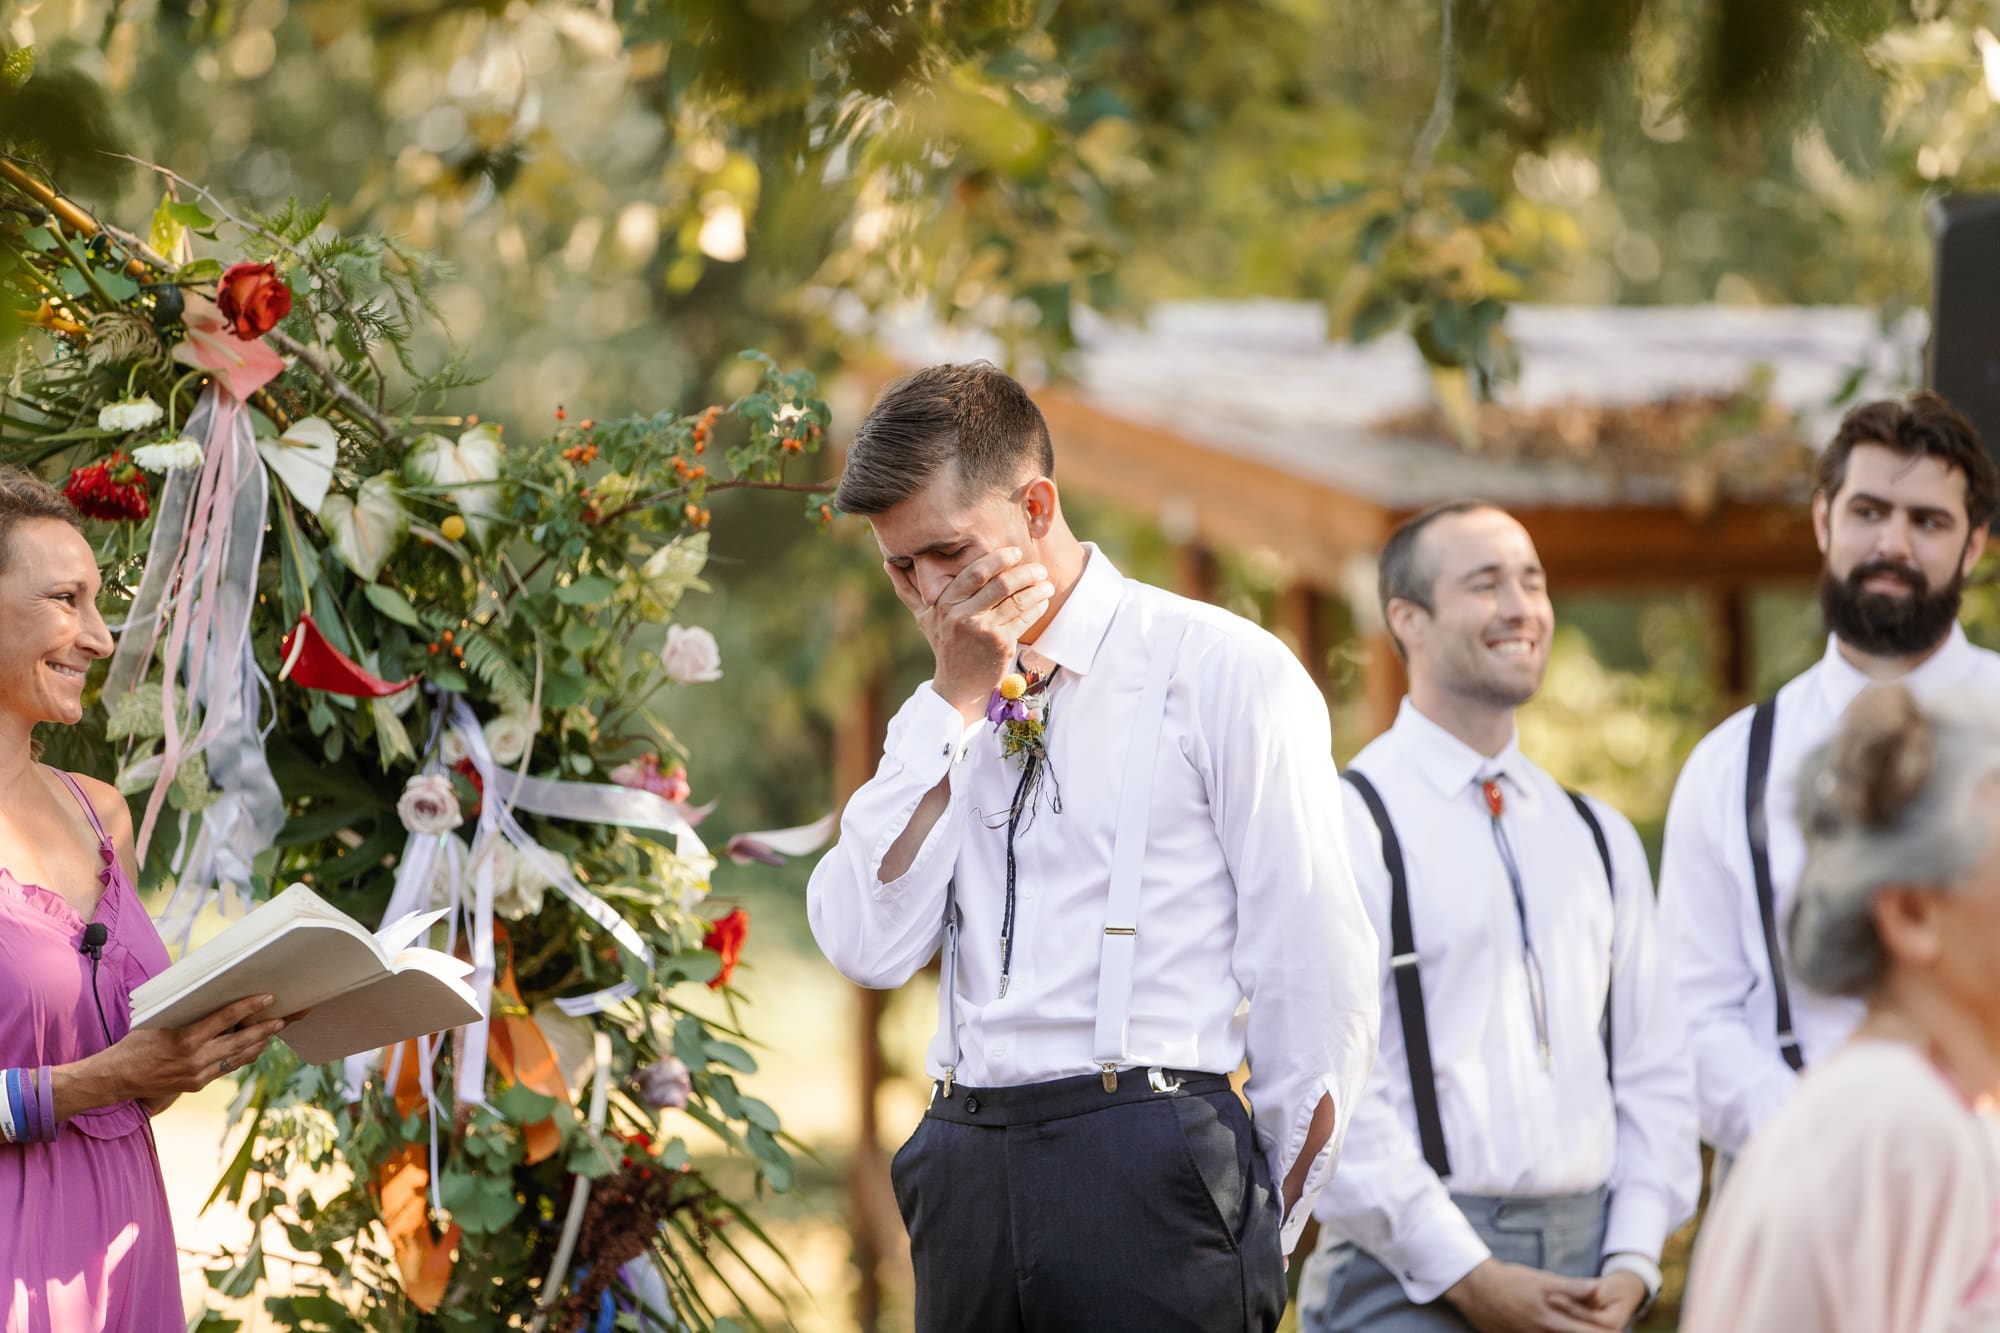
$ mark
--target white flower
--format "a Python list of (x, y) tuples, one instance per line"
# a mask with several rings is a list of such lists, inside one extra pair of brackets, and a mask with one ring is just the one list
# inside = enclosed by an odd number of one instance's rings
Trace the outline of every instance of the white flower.
[(662, 882), (667, 894), (683, 912), (691, 912), (708, 898), (711, 887), (711, 876), (718, 863), (698, 837), (690, 833), (683, 833), (677, 837), (675, 854), (663, 859), (661, 864)]
[(410, 777), (396, 808), (407, 831), (422, 835), (447, 833), (463, 824), (463, 817), (456, 794), (450, 779), (442, 773), (425, 773)]
[(436, 433), (424, 436), (413, 445), (404, 461), (404, 476), (415, 486), (440, 489), (458, 509), (475, 541), (484, 547), (490, 526), (499, 519), (501, 507), (501, 439), (491, 426), (481, 424), (462, 433), (455, 444)]
[(335, 495), (326, 498), (321, 509), (321, 520), (331, 538), (331, 544), (344, 563), (365, 580), (373, 581), (406, 534), (409, 517), (398, 495), (393, 474), (385, 472), (363, 481), (354, 497)]
[(204, 456), (201, 444), (190, 437), (183, 436), (172, 441), (159, 441), (138, 446), (131, 451), (132, 462), (142, 470), (157, 473), (197, 469), (203, 464)]
[(521, 760), (538, 728), (532, 719), (521, 713), (504, 712), (485, 724), (484, 731), (486, 743), (496, 765), (513, 765)]
[(98, 425), (102, 431), (125, 432), (149, 428), (164, 418), (164, 410), (146, 394), (137, 398), (113, 402), (100, 409)]
[(455, 727), (448, 726), (443, 729), (441, 741), (441, 757), (445, 767), (454, 767), (467, 759), (468, 755), (465, 745)]
[(531, 862), (503, 838), (495, 845), (493, 874), (494, 894), (494, 910), (506, 918), (516, 920), (539, 914), (544, 901), (547, 879)]
[(671, 679), (684, 683), (697, 683), (717, 680), (722, 676), (719, 647), (713, 635), (704, 628), (674, 625), (668, 628), (666, 640), (660, 655), (663, 668)]

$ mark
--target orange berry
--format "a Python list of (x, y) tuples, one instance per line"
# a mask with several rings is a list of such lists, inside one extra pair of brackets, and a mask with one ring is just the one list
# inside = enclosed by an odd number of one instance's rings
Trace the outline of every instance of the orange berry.
[(440, 651), (440, 645), (434, 642), (429, 645), (429, 653), (436, 656)]
[(594, 424), (593, 420), (589, 418), (584, 418), (580, 424), (580, 428), (585, 431), (591, 430)]
[(467, 426), (477, 426), (480, 421), (480, 416), (476, 413), (466, 415), (465, 422)]
[(454, 636), (453, 631), (447, 630), (442, 633), (442, 642), (446, 644), (453, 644)]
[(693, 447), (693, 452), (698, 455), (705, 452), (705, 442), (698, 437)]
[(564, 407), (560, 405), (555, 409), (555, 416), (558, 421), (566, 420), (566, 411)]

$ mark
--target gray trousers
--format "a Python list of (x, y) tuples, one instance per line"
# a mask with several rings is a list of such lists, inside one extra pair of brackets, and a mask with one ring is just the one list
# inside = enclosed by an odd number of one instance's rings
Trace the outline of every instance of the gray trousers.
[[(1471, 1326), (1443, 1299), (1421, 1305), (1410, 1302), (1396, 1276), (1371, 1256), (1322, 1232), (1319, 1244), (1301, 1274), (1298, 1298), (1301, 1333), (1467, 1333)], [(1452, 1196), (1496, 1259), (1567, 1276), (1595, 1278), (1599, 1270), (1609, 1191), (1601, 1189), (1580, 1195), (1505, 1198), (1461, 1195)]]

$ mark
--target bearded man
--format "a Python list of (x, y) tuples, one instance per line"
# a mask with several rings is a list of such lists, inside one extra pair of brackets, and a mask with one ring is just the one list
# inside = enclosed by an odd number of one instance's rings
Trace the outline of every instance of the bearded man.
[(1679, 777), (1669, 811), (1659, 880), (1664, 942), (1689, 1029), (1703, 1136), (1726, 1163), (1786, 1101), (1801, 1070), (1845, 1042), (1862, 1016), (1861, 1001), (1805, 991), (1789, 970), (1785, 933), (1805, 852), (1796, 814), (1795, 776), (1804, 757), (1829, 741), (1849, 704), (1871, 683), (1899, 680), (1922, 701), (1963, 689), (2000, 692), (2000, 655), (1971, 645), (1957, 621), (1963, 584), (1980, 557), (2000, 498), (2000, 476), (1972, 425), (1939, 396), (1923, 391), (1904, 401), (1878, 401), (1850, 410), (1820, 458), (1811, 517), (1824, 564), (1819, 593), (1829, 636), (1823, 658), (1768, 699), (1729, 718), (1699, 743)]

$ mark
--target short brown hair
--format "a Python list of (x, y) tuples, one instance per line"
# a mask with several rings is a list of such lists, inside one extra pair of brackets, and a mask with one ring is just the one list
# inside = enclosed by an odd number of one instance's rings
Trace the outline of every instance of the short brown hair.
[(833, 504), (843, 512), (863, 516), (883, 513), (916, 495), (948, 462), (956, 464), (961, 485), (968, 495), (1013, 484), (1027, 466), (1053, 476), (1055, 455), (1046, 422), (1023, 386), (988, 362), (932, 365), (895, 382), (880, 395), (851, 441)]
[(37, 520), (50, 520), (64, 523), (81, 533), (84, 528), (79, 513), (62, 492), (46, 482), (16, 467), (0, 465), (0, 571), (11, 561), (13, 535), (18, 526)]
[(1378, 596), (1385, 629), (1399, 656), (1407, 662), (1407, 650), (1388, 625), (1388, 610), (1391, 600), (1406, 600), (1428, 612), (1434, 611), (1433, 596), (1438, 571), (1429, 562), (1420, 558), (1419, 542), (1426, 529), (1440, 519), (1483, 511), (1503, 512), (1497, 505), (1478, 499), (1462, 499), (1435, 504), (1401, 522), (1388, 536), (1378, 561)]
[(1919, 391), (1905, 400), (1881, 400), (1860, 405), (1846, 413), (1834, 437), (1818, 459), (1816, 487), (1831, 502), (1844, 483), (1849, 455), (1858, 445), (1879, 445), (1907, 458), (1935, 457), (1964, 476), (1966, 516), (1973, 529), (1987, 527), (2000, 509), (2000, 474), (1970, 421), (1934, 391)]

